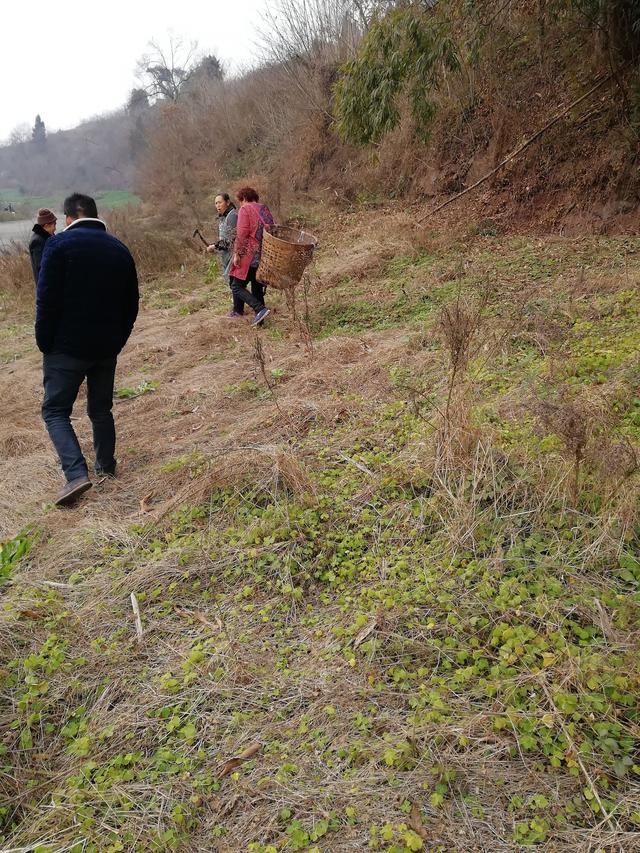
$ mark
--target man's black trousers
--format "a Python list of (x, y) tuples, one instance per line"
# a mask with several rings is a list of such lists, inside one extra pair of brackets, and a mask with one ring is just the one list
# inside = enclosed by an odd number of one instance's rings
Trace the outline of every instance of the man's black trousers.
[(51, 353), (43, 356), (44, 396), (42, 414), (50, 437), (58, 454), (66, 480), (70, 481), (88, 475), (87, 465), (71, 422), (70, 417), (80, 387), (85, 378), (87, 382), (87, 412), (92, 424), (97, 473), (115, 473), (115, 427), (112, 413), (114, 382), (117, 357), (95, 360), (88, 360), (61, 353)]

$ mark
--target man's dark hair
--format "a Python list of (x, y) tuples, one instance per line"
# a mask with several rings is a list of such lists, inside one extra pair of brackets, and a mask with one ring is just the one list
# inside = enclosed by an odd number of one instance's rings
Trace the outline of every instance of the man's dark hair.
[(221, 192), (216, 195), (216, 198), (221, 197), (226, 203), (230, 202), (230, 197), (229, 193), (225, 192)]
[(79, 193), (73, 193), (64, 200), (63, 210), (65, 215), (75, 219), (82, 218), (98, 218), (98, 213), (96, 203), (92, 197)]

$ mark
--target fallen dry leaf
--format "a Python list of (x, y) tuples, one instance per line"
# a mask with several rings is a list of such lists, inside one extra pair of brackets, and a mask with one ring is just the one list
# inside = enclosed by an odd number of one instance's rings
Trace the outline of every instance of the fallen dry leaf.
[(255, 743), (249, 746), (241, 753), (237, 756), (233, 757), (226, 762), (221, 769), (217, 779), (222, 779), (238, 767), (245, 761), (254, 756), (261, 748), (261, 744)]
[(208, 619), (204, 614), (199, 611), (195, 611), (194, 617), (205, 626), (215, 631), (220, 631), (224, 628), (222, 622), (217, 616), (215, 622), (215, 623)]
[(367, 625), (362, 628), (355, 638), (353, 644), (354, 649), (357, 649), (370, 635), (380, 624), (382, 620), (382, 615), (379, 610), (376, 615)]
[(223, 624), (219, 617), (216, 617), (215, 622), (209, 619), (205, 614), (200, 611), (193, 611), (183, 608), (178, 607), (174, 609), (177, 613), (196, 620), (213, 631), (215, 632), (219, 632), (223, 630)]
[(238, 796), (232, 798), (229, 802), (222, 806), (217, 816), (220, 818), (228, 817), (235, 808), (240, 801), (240, 797)]
[(423, 840), (428, 840), (428, 832), (423, 823), (420, 808), (416, 802), (413, 802), (412, 805), (408, 823), (411, 829)]
[(151, 511), (151, 506), (154, 495), (154, 490), (143, 497), (140, 502), (140, 506), (141, 512), (146, 513)]

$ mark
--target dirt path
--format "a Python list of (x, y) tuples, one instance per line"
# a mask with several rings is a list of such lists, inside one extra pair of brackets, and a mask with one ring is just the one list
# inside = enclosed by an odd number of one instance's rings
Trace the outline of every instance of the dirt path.
[[(224, 301), (182, 317), (180, 308), (143, 310), (128, 345), (119, 360), (116, 387), (131, 389), (146, 385), (157, 388), (132, 399), (117, 399), (115, 405), (118, 436), (119, 480), (112, 490), (124, 498), (123, 510), (138, 509), (138, 500), (153, 489), (156, 502), (168, 498), (172, 485), (165, 486), (158, 472), (168, 460), (194, 453), (223, 456), (232, 449), (248, 445), (271, 445), (296, 433), (306, 423), (333, 416), (342, 407), (341, 394), (354, 388), (354, 369), (362, 376), (361, 393), (374, 395), (389, 389), (388, 379), (381, 380), (378, 365), (382, 351), (387, 359), (398, 331), (365, 339), (339, 338), (317, 342), (311, 353), (298, 333), (282, 297), (273, 294), (274, 315), (269, 328), (256, 332), (245, 319), (233, 322), (220, 315)], [(49, 516), (72, 523), (72, 515), (45, 508), (62, 482), (59, 469), (39, 414), (42, 394), (40, 357), (34, 346), (30, 325), (11, 329), (10, 343), (14, 356), (0, 372), (0, 396), (7, 416), (0, 427), (0, 476), (5, 486), (0, 499), (0, 539), (12, 537), (24, 524)], [(90, 424), (84, 411), (85, 397), (83, 388), (73, 411), (74, 424), (88, 460), (92, 460)], [(111, 486), (104, 486), (89, 493), (77, 512), (88, 515), (99, 510), (102, 493)], [(264, 362), (264, 371), (255, 347), (259, 344)]]

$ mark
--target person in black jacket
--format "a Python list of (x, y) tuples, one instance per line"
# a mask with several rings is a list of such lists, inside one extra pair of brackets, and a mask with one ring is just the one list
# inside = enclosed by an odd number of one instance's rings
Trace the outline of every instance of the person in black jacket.
[(40, 267), (45, 244), (49, 237), (55, 235), (57, 220), (55, 214), (47, 208), (38, 209), (37, 220), (32, 229), (33, 234), (29, 244), (29, 250), (35, 283), (37, 284)]
[(92, 423), (97, 475), (115, 476), (115, 427), (112, 412), (114, 381), (117, 357), (131, 334), (138, 312), (139, 295), (136, 268), (132, 255), (125, 245), (107, 232), (105, 224), (98, 218), (95, 200), (88, 196), (76, 193), (64, 201), (66, 229), (46, 242), (37, 287), (35, 334), (37, 344), (43, 355), (44, 395), (42, 414), (50, 437), (58, 454), (67, 483), (56, 501), (57, 506), (69, 504), (90, 487), (87, 464), (70, 421), (71, 412), (82, 382), (87, 379), (87, 412)]

